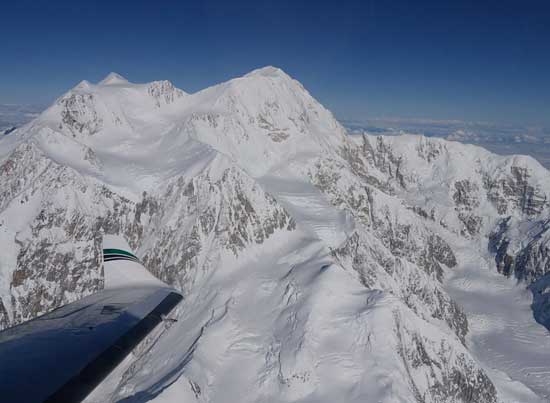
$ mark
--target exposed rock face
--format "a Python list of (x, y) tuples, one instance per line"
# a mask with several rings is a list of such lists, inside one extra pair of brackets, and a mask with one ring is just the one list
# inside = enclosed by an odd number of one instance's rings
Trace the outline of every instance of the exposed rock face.
[(327, 194), (332, 204), (337, 207), (347, 211), (354, 215), (362, 224), (369, 225), (372, 221), (372, 216), (371, 211), (373, 202), (370, 188), (366, 186), (351, 175), (352, 180), (348, 182), (346, 180), (345, 166), (333, 160), (327, 160), (325, 161), (318, 161), (315, 165), (313, 170), (309, 172), (312, 183), (323, 192)]
[(468, 180), (463, 180), (457, 181), (454, 184), (456, 190), (453, 195), (453, 199), (457, 207), (458, 208), (462, 208), (469, 211), (479, 207), (480, 203), (478, 195), (479, 188), (478, 188), (477, 184), (473, 183)]
[(369, 289), (383, 290), (397, 296), (418, 315), (427, 320), (435, 319), (445, 321), (463, 343), (468, 330), (467, 318), (462, 311), (445, 293), (437, 277), (439, 273), (420, 265), (418, 266), (401, 257), (396, 256), (389, 251), (375, 239), (354, 233), (341, 248), (333, 251), (333, 255), (342, 266), (356, 272), (362, 284)]
[(156, 81), (149, 84), (148, 88), (148, 92), (150, 96), (154, 98), (156, 107), (161, 107), (161, 105), (167, 105), (171, 104), (179, 98), (183, 97), (185, 94), (184, 92), (177, 88), (169, 81), (165, 80), (161, 81)]
[(506, 237), (507, 226), (510, 218), (501, 220), (496, 230), (491, 233), (489, 240), (489, 248), (490, 252), (494, 253), (498, 271), (506, 276), (510, 276), (513, 271), (514, 258), (508, 254), (508, 250), (509, 242)]
[(17, 266), (13, 273), (11, 288), (14, 313), (12, 324), (24, 321), (49, 311), (54, 307), (62, 305), (73, 300), (75, 295), (79, 297), (95, 292), (102, 287), (101, 264), (101, 255), (100, 242), (82, 242), (52, 243), (42, 240), (39, 244), (33, 243), (24, 243), (17, 259)]
[(533, 313), (537, 321), (550, 329), (550, 289), (549, 285), (550, 271), (550, 223), (549, 219), (523, 222), (516, 218), (508, 217), (500, 222), (498, 228), (490, 235), (490, 250), (494, 253), (498, 271), (507, 276), (513, 276), (525, 282), (533, 294)]
[(466, 179), (455, 182), (455, 191), (453, 195), (453, 199), (456, 205), (455, 209), (458, 213), (458, 219), (463, 223), (466, 230), (462, 232), (463, 236), (467, 234), (472, 237), (478, 235), (483, 225), (483, 218), (471, 212), (480, 206), (480, 195), (479, 188), (477, 184)]
[[(490, 236), (490, 247), (492, 252), (495, 253), (495, 258), (499, 271), (508, 276), (514, 275), (518, 279), (526, 281), (529, 284), (543, 277), (550, 272), (550, 246), (549, 242), (550, 236), (550, 228), (548, 221), (532, 221), (525, 223), (510, 217), (501, 221), (498, 227)], [(518, 234), (522, 235), (524, 239), (517, 239)]]
[(71, 93), (58, 100), (58, 104), (61, 108), (61, 123), (66, 126), (72, 132), (74, 137), (77, 134), (93, 135), (103, 128), (103, 119), (99, 117), (96, 108), (96, 101), (93, 94)]
[(234, 166), (223, 171), (220, 177), (214, 178), (207, 172), (192, 179), (178, 178), (171, 181), (162, 194), (156, 201), (158, 205), (151, 219), (154, 224), (141, 236), (152, 241), (143, 259), (148, 268), (166, 282), (173, 284), (184, 290), (193, 286), (199, 268), (204, 271), (218, 264), (222, 251), (229, 251), (236, 257), (251, 244), (261, 244), (277, 231), (294, 231), (295, 223), (285, 210), (270, 196), (262, 191), (254, 182)]
[(484, 177), (484, 186), (487, 191), (487, 197), (496, 207), (499, 214), (509, 214), (510, 207), (518, 209), (524, 214), (530, 216), (534, 216), (541, 213), (544, 208), (548, 206), (548, 196), (529, 182), (530, 175), (529, 170), (523, 167), (513, 166), (510, 169), (510, 175), (498, 178)]
[(370, 162), (383, 173), (388, 175), (390, 180), (396, 180), (401, 187), (405, 188), (406, 184), (401, 167), (403, 162), (402, 157), (394, 154), (392, 148), (384, 142), (382, 137), (376, 138), (375, 143), (376, 141), (375, 147), (372, 147), (369, 140), (364, 135), (362, 150), (365, 155), (366, 159)]
[[(494, 403), (498, 401), (495, 387), (485, 373), (464, 353), (451, 354), (454, 347), (444, 342), (437, 344), (429, 338), (414, 332), (402, 326), (403, 321), (400, 312), (394, 312), (395, 325), (398, 330), (399, 342), (397, 349), (407, 369), (407, 373), (411, 377), (416, 393), (416, 401), (421, 402), (429, 401), (456, 402), (489, 402)], [(423, 370), (430, 374), (428, 378), (428, 385), (423, 384), (425, 380), (415, 374)]]

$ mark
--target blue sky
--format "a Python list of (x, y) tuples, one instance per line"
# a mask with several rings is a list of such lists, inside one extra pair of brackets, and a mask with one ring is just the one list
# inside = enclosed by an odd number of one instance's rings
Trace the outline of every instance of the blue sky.
[(379, 1), (204, 1), (200, 2), (170, 1), (19, 1), (3, 2), (0, 29), (0, 103), (48, 104), (82, 79), (97, 81), (113, 70), (136, 82), (168, 79), (184, 90), (192, 92), (266, 65), (278, 66), (303, 83), (317, 99), (343, 119), (362, 119), (373, 117), (455, 119), (550, 126), (550, 6), (543, 1), (435, 2)]

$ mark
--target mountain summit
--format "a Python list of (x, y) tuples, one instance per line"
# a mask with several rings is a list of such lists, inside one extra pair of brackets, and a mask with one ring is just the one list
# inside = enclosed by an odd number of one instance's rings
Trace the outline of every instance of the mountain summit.
[(259, 76), (276, 78), (291, 79), (284, 71), (279, 68), (272, 66), (268, 66), (254, 70), (249, 73), (244, 76), (248, 77)]
[(114, 72), (111, 72), (102, 80), (97, 84), (100, 85), (110, 85), (123, 84), (127, 84), (128, 80), (122, 76)]
[(37, 316), (103, 287), (105, 279), (101, 266), (101, 233), (122, 235), (146, 267), (185, 295), (173, 323), (158, 330), (89, 397), (88, 402), (113, 402), (125, 400), (225, 402), (229, 401), (486, 403), (545, 402), (550, 392), (550, 346), (548, 317), (550, 174), (531, 158), (500, 157), (478, 147), (420, 136), (351, 136), (301, 84), (276, 67), (267, 67), (189, 95), (166, 80), (136, 85), (113, 73), (97, 84), (82, 83), (67, 92), (31, 123), (0, 139), (0, 326), (4, 328)]

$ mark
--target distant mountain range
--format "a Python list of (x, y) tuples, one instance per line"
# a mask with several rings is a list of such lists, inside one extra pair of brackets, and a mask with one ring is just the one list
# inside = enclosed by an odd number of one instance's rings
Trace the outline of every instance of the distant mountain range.
[(550, 167), (550, 128), (545, 127), (514, 125), (506, 125), (483, 122), (470, 122), (458, 120), (405, 119), (396, 118), (392, 119), (372, 118), (363, 121), (353, 120), (341, 120), (342, 124), (352, 133), (359, 134), (365, 132), (370, 134), (397, 135), (404, 133), (424, 135), (430, 137), (438, 137), (470, 144), (480, 145), (498, 154), (505, 155), (521, 154), (533, 156), (549, 169)]

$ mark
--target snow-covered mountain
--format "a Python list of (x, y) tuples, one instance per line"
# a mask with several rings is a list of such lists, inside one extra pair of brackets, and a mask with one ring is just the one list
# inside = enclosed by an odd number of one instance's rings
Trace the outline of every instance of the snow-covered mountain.
[(83, 80), (34, 120), (0, 140), (0, 327), (5, 327), (33, 317), (102, 287), (100, 239), (103, 232), (124, 234), (150, 271), (183, 291), (185, 298), (176, 313), (179, 322), (158, 330), (89, 397), (88, 401), (176, 402), (280, 401), (321, 402), (544, 402), (550, 395), (550, 338), (547, 329), (535, 322), (530, 306), (533, 294), (536, 319), (550, 328), (549, 269), (550, 174), (534, 160), (526, 157), (500, 157), (474, 146), (419, 136), (349, 136), (332, 115), (298, 83), (278, 68), (268, 67), (190, 95), (166, 81), (135, 85), (114, 72), (96, 85)]

